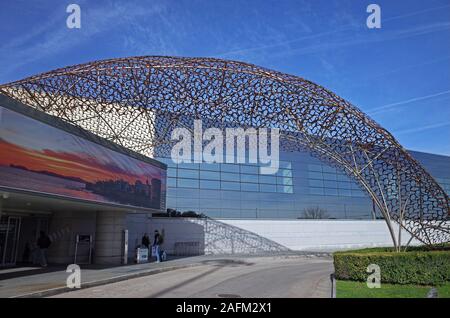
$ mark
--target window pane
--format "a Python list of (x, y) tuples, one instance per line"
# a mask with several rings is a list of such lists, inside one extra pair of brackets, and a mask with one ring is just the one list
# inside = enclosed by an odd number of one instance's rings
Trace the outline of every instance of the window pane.
[(260, 184), (260, 191), (263, 192), (277, 192), (277, 188), (276, 185), (268, 184)]
[(337, 195), (338, 193), (337, 194), (337, 189), (325, 188), (324, 189), (324, 194), (327, 195)]
[(200, 208), (217, 208), (220, 202), (219, 200), (211, 199), (200, 199), (199, 204), (200, 204)]
[(338, 182), (338, 187), (341, 189), (351, 189), (351, 183), (349, 182)]
[(189, 178), (198, 179), (199, 175), (199, 171), (197, 170), (196, 170), (178, 169), (178, 178)]
[(337, 176), (337, 180), (342, 181), (351, 182), (351, 179), (346, 175), (342, 174), (338, 174)]
[(292, 170), (284, 169), (279, 169), (277, 173), (278, 176), (291, 177), (292, 177)]
[(205, 189), (220, 189), (220, 182), (218, 181), (200, 180), (200, 188)]
[[(200, 190), (200, 198), (213, 199), (220, 199), (221, 197), (221, 192), (222, 191), (213, 189), (214, 190), (208, 189), (204, 189)], [(200, 185), (203, 189), (202, 184), (205, 181), (200, 180)], [(217, 182), (217, 183), (219, 186), (221, 185)], [(216, 189), (218, 189), (217, 187)]]
[(271, 184), (276, 184), (276, 176), (268, 175), (260, 175), (259, 177), (259, 181), (260, 183)]
[(177, 169), (175, 168), (168, 168), (167, 172), (167, 176), (170, 177), (176, 177), (176, 175)]
[[(199, 191), (198, 189), (176, 188), (176, 194), (178, 198), (183, 197), (188, 198), (192, 198), (194, 197), (198, 198), (199, 196)], [(198, 182), (198, 180), (186, 179), (185, 180)]]
[(178, 163), (178, 168), (188, 169), (197, 170), (198, 170), (199, 166), (199, 164), (197, 163), (180, 163), (179, 165)]
[(176, 178), (168, 178), (167, 181), (167, 185), (170, 187), (176, 187), (176, 180), (177, 182)]
[(259, 167), (257, 166), (253, 166), (241, 165), (240, 167), (240, 171), (241, 173), (250, 174), (259, 174)]
[(277, 192), (282, 193), (293, 193), (293, 187), (291, 186), (278, 185), (277, 188)]
[(181, 206), (183, 210), (194, 209), (198, 209), (199, 207), (199, 201), (198, 199), (184, 198), (178, 198), (177, 200), (177, 204), (180, 208)]
[(201, 163), (200, 165), (200, 169), (202, 170), (215, 171), (220, 171), (220, 164), (216, 163)]
[(256, 210), (248, 209), (241, 209), (241, 217), (244, 218), (256, 218), (257, 216), (257, 212)]
[(258, 184), (254, 183), (241, 183), (241, 191), (250, 191), (257, 192), (259, 188)]
[(313, 164), (308, 164), (308, 170), (311, 171), (322, 172), (322, 167), (321, 165)]
[(329, 188), (337, 188), (337, 182), (333, 181), (324, 181), (324, 187)]
[(199, 180), (191, 179), (186, 179), (178, 178), (178, 187), (193, 188), (198, 188), (199, 186)]
[(239, 173), (239, 165), (237, 164), (221, 164), (221, 171), (226, 172), (234, 172)]
[(222, 181), (221, 184), (221, 189), (226, 190), (240, 190), (240, 183), (234, 182), (226, 182)]
[(236, 181), (236, 182), (240, 181), (240, 179), (239, 174), (229, 173), (223, 173), (222, 171), (221, 176), (221, 180), (224, 181)]
[(278, 212), (273, 210), (257, 210), (258, 214), (257, 218), (278, 218)]
[(203, 179), (216, 180), (220, 180), (220, 172), (212, 171), (200, 171), (200, 178)]
[(323, 187), (323, 181), (321, 180), (317, 180), (309, 179), (308, 182), (309, 186), (312, 187)]
[(310, 190), (310, 194), (318, 195), (322, 195), (324, 194), (323, 189), (324, 188), (315, 188), (311, 187)]
[(337, 177), (336, 174), (327, 173), (323, 173), (323, 179), (326, 180), (336, 180)]
[(321, 172), (310, 172), (312, 171), (308, 172), (308, 178), (315, 179), (323, 179), (323, 176)]
[(258, 175), (255, 175), (241, 174), (240, 178), (241, 180), (241, 182), (246, 182), (257, 183), (259, 182), (259, 178)]
[(336, 169), (333, 167), (328, 166), (324, 165), (323, 167), (322, 165), (322, 171), (325, 173), (331, 173), (335, 174), (336, 173)]
[(240, 210), (238, 209), (222, 209), (222, 217), (225, 218), (240, 218)]
[(278, 177), (277, 179), (277, 183), (280, 185), (287, 185), (291, 186), (293, 185), (293, 181), (292, 178), (282, 177)]
[(292, 167), (292, 166), (291, 162), (284, 161), (280, 161), (280, 165), (279, 167), (283, 169), (291, 169)]
[(339, 189), (338, 192), (340, 196), (350, 197), (351, 195), (351, 190), (345, 189)]

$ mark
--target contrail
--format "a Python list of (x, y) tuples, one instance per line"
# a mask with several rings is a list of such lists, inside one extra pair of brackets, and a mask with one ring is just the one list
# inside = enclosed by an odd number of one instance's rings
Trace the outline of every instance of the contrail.
[(371, 115), (377, 114), (387, 109), (392, 108), (392, 107), (406, 104), (414, 102), (428, 99), (443, 95), (449, 94), (450, 90), (445, 90), (447, 91), (444, 91), (433, 94), (422, 96), (406, 100), (377, 107), (373, 109), (368, 111), (368, 114)]
[[(302, 41), (321, 37), (332, 34), (350, 30), (354, 28), (354, 25), (349, 24), (339, 29), (312, 34), (307, 35), (280, 42), (258, 46), (238, 49), (233, 50), (212, 55), (215, 57), (221, 57), (233, 54), (237, 54), (246, 52), (255, 51), (278, 47)], [(426, 9), (387, 18), (384, 18), (383, 21), (391, 21), (432, 11), (448, 8), (450, 7), (450, 5), (441, 6), (427, 9)]]
[(394, 131), (394, 135), (405, 134), (419, 132), (432, 129), (437, 128), (448, 126), (450, 125), (450, 122), (443, 122), (441, 123), (433, 124), (420, 127), (402, 130), (396, 131)]

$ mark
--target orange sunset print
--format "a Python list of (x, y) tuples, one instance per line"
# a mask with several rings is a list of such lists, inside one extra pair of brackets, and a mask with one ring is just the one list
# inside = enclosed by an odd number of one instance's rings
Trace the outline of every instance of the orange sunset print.
[(0, 186), (66, 196), (79, 199), (160, 209), (161, 196), (165, 194), (165, 170), (149, 163), (133, 158), (77, 136), (53, 127), (0, 106)]

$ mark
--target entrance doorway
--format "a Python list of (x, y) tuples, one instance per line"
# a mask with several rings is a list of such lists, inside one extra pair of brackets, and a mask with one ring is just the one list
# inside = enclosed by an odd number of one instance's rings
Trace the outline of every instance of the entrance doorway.
[(7, 267), (16, 265), (18, 263), (34, 263), (33, 252), (37, 248), (36, 244), (40, 231), (48, 232), (48, 226), (49, 220), (48, 216), (31, 216), (24, 214), (24, 216), (11, 215), (3, 214), (0, 219), (0, 267)]
[(19, 243), (19, 238), (21, 223), (21, 218), (16, 216), (2, 216), (0, 219), (0, 266), (10, 266), (15, 265), (17, 258), (18, 249)]

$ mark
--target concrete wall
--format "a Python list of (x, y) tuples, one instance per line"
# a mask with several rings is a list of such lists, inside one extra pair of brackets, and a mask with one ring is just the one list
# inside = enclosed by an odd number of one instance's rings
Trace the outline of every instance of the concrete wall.
[[(96, 221), (96, 212), (68, 211), (61, 211), (52, 215), (49, 225), (49, 235), (52, 241), (52, 243), (48, 251), (48, 259), (50, 263), (54, 263), (69, 264), (74, 262), (76, 234), (81, 234), (85, 235), (87, 234), (92, 235), (95, 243)], [(88, 262), (88, 246), (80, 246), (78, 253), (78, 262)]]
[[(148, 224), (149, 233), (153, 233), (154, 229), (163, 230), (165, 234), (163, 249), (172, 254), (176, 252), (175, 244), (182, 242), (199, 242), (201, 254), (248, 254), (290, 251), (333, 251), (366, 247), (385, 246), (392, 246), (392, 241), (384, 220), (260, 220), (224, 219), (220, 220), (185, 218), (152, 218)], [(407, 233), (403, 232), (401, 242), (406, 243), (410, 237)], [(413, 244), (420, 243), (413, 240)]]

